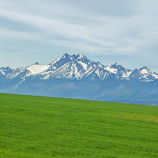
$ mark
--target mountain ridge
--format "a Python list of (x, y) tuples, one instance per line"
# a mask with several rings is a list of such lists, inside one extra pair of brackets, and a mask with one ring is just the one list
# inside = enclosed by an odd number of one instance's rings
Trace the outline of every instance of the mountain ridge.
[(8, 93), (34, 95), (46, 96), (66, 98), (86, 99), (91, 100), (96, 100), (118, 102), (140, 104), (154, 105), (158, 105), (158, 74), (151, 71), (148, 67), (143, 67), (139, 69), (130, 70), (116, 63), (106, 66), (102, 65), (101, 63), (90, 60), (85, 56), (79, 54), (75, 55), (64, 54), (62, 57), (55, 60), (48, 65), (44, 65), (37, 63), (37, 62), (29, 66), (15, 69), (8, 68), (0, 68), (0, 92), (4, 93)]
[(158, 79), (158, 75), (156, 72), (152, 72), (149, 68), (145, 67), (139, 68), (141, 69), (136, 69), (132, 70), (124, 68), (123, 66), (116, 63), (106, 66), (102, 64), (99, 62), (97, 62), (90, 60), (85, 56), (80, 54), (74, 55), (70, 55), (66, 52), (62, 57), (55, 60), (49, 64), (48, 65), (44, 65), (40, 64), (37, 62), (36, 63), (26, 67), (23, 67), (15, 69), (1, 67), (0, 70), (0, 75), (3, 76), (8, 79), (13, 79), (19, 76), (27, 77), (36, 75), (41, 77), (39, 78), (44, 79), (48, 79), (49, 77), (60, 78), (65, 78), (81, 80), (81, 79), (90, 78), (94, 80), (97, 79), (105, 80), (108, 78), (113, 78), (121, 80), (137, 80), (145, 82), (149, 82)]

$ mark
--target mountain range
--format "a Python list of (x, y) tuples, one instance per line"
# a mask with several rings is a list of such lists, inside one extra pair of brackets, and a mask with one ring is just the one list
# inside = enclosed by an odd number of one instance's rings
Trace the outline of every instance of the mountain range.
[(138, 69), (133, 70), (127, 69), (121, 65), (115, 63), (107, 66), (103, 65), (99, 62), (97, 62), (87, 59), (87, 57), (79, 54), (77, 55), (70, 55), (66, 53), (60, 58), (54, 61), (47, 65), (42, 65), (37, 62), (30, 66), (13, 69), (6, 67), (0, 67), (0, 92), (7, 93), (27, 94), (34, 95), (52, 96), (57, 97), (74, 98), (96, 100), (118, 102), (134, 103), (139, 104), (158, 105), (158, 73), (152, 72), (149, 68), (145, 67)]

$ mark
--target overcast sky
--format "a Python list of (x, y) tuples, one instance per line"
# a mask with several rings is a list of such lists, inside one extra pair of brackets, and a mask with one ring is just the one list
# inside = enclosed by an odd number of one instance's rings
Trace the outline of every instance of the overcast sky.
[(158, 0), (24, 0), (0, 0), (0, 66), (9, 66), (13, 68), (30, 65), (37, 61), (43, 64), (47, 64), (66, 53), (73, 54), (81, 54), (85, 55), (90, 59), (101, 62), (103, 64), (107, 65), (116, 62), (128, 68), (137, 68), (147, 66), (153, 70), (158, 72)]

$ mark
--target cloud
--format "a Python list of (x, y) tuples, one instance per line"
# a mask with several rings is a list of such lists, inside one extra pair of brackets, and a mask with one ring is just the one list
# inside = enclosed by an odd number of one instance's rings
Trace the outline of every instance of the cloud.
[(157, 0), (118, 0), (97, 0), (99, 1), (83, 0), (78, 1), (70, 0), (63, 0), (59, 1), (55, 0), (29, 0), (25, 1), (15, 0), (14, 1), (6, 0), (1, 2), (0, 19), (3, 24), (0, 33), (2, 38), (8, 39), (12, 38), (26, 40), (30, 39), (37, 41), (41, 40), (59, 46), (68, 47), (74, 49), (78, 49), (94, 55), (96, 54), (105, 55), (124, 55), (128, 56), (135, 55), (143, 56), (144, 55), (148, 56), (151, 54), (157, 57), (158, 27), (158, 22), (157, 20), (158, 12), (157, 8), (158, 2)]

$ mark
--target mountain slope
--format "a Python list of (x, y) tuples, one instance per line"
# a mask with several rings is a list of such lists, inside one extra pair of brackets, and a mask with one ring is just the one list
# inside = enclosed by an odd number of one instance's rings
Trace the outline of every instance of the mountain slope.
[(82, 55), (74, 55), (64, 54), (62, 57), (54, 61), (47, 65), (43, 65), (36, 63), (30, 66), (21, 68), (14, 69), (6, 68), (0, 68), (0, 91), (3, 92), (40, 95), (51, 96), (64, 97), (75, 98), (101, 100), (105, 100), (121, 102), (125, 102), (145, 104), (158, 104), (158, 74), (145, 67), (139, 69), (131, 70), (124, 68), (123, 66), (116, 63), (106, 66), (103, 65), (99, 62), (95, 62), (90, 60), (86, 57)]
[(122, 66), (115, 63), (111, 65), (105, 66), (98, 62), (95, 62), (90, 60), (86, 57), (82, 55), (70, 55), (66, 53), (60, 58), (54, 61), (48, 65), (41, 65), (38, 63), (36, 63), (30, 66), (13, 70), (9, 68), (0, 68), (0, 74), (5, 76), (6, 78), (11, 80), (17, 77), (19, 77), (22, 79), (24, 79), (30, 76), (37, 76), (41, 78), (39, 79), (60, 78), (65, 79), (78, 79), (76, 80), (86, 79), (86, 78), (95, 80), (96, 79), (105, 80), (109, 78), (111, 79), (112, 78), (120, 80), (137, 80), (146, 82), (153, 81), (157, 79), (158, 79), (158, 74), (156, 73), (151, 72), (147, 67), (144, 67), (139, 69), (131, 70), (127, 69)]

